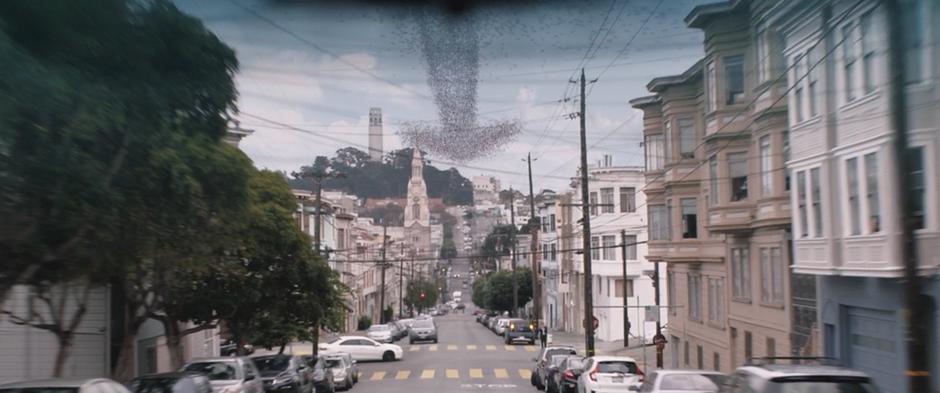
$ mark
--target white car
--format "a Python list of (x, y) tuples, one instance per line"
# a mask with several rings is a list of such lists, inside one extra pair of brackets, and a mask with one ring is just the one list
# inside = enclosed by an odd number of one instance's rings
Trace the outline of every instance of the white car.
[(199, 358), (191, 360), (184, 365), (180, 371), (187, 372), (195, 372), (204, 374), (209, 378), (213, 393), (264, 393), (263, 383), (260, 372), (252, 360), (246, 357), (218, 357), (216, 358)]
[(391, 343), (395, 341), (394, 333), (391, 326), (386, 324), (377, 324), (369, 327), (366, 334), (368, 338), (379, 342), (386, 343)]
[(325, 355), (343, 353), (349, 353), (353, 359), (358, 361), (365, 360), (375, 360), (390, 361), (403, 359), (403, 351), (401, 347), (397, 345), (380, 343), (367, 337), (355, 336), (340, 336), (326, 343), (322, 343), (318, 345), (319, 353)]
[(655, 370), (645, 377), (645, 380), (639, 388), (638, 391), (642, 393), (672, 393), (676, 392), (691, 393), (713, 393), (717, 392), (728, 376), (720, 372), (700, 370)]
[(594, 356), (584, 360), (585, 368), (578, 380), (577, 393), (600, 392), (624, 392), (635, 391), (643, 381), (644, 375), (633, 358), (616, 356)]

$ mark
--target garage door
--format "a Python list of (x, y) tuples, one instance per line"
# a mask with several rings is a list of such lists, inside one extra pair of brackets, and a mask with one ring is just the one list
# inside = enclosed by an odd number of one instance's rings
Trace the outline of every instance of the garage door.
[(898, 326), (892, 312), (862, 308), (850, 307), (848, 313), (846, 345), (848, 350), (847, 363), (849, 367), (866, 373), (873, 377), (881, 392), (897, 392), (899, 388), (904, 385), (900, 375), (902, 361), (900, 354), (901, 348), (900, 344), (896, 339), (899, 335)]

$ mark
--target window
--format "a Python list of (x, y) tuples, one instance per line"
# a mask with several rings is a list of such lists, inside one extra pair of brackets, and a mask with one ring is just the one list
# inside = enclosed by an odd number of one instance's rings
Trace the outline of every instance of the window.
[(919, 83), (925, 79), (925, 68), (926, 53), (928, 49), (926, 42), (926, 28), (927, 24), (925, 19), (929, 14), (926, 9), (927, 0), (904, 0), (901, 1), (904, 41), (906, 45), (906, 63), (905, 61), (907, 83)]
[(807, 93), (806, 93), (809, 109), (810, 118), (818, 115), (818, 99), (817, 94), (818, 74), (816, 62), (818, 61), (816, 53), (818, 52), (815, 46), (807, 52), (805, 56), (807, 71)]
[(620, 195), (620, 213), (632, 213), (636, 211), (636, 201), (635, 196), (636, 192), (634, 187), (622, 187), (619, 189)]
[(768, 304), (780, 304), (783, 300), (783, 269), (781, 257), (781, 249), (778, 247), (760, 248), (761, 258), (761, 282), (762, 302)]
[(665, 154), (663, 142), (663, 135), (659, 134), (660, 135), (650, 135), (646, 137), (646, 171), (654, 171), (663, 169), (664, 163), (664, 154)]
[(549, 217), (549, 221), (548, 219), (550, 230), (551, 232), (555, 232), (557, 228), (556, 225), (556, 218), (555, 214), (550, 214)]
[(672, 226), (671, 224), (673, 216), (673, 211), (672, 202), (671, 198), (666, 200), (665, 229), (666, 239), (671, 239), (673, 234)]
[(611, 294), (611, 281), (612, 280), (609, 279), (605, 280), (607, 285), (607, 295), (610, 296)]
[(603, 251), (602, 249), (603, 260), (611, 261), (616, 259), (616, 237), (612, 235), (606, 235), (602, 237)]
[(868, 208), (868, 233), (875, 233), (880, 232), (880, 203), (878, 177), (877, 153), (869, 153), (864, 156), (865, 173), (866, 183), (866, 197)]
[(551, 243), (550, 246), (550, 259), (553, 261), (557, 259), (557, 246), (555, 243)]
[(626, 255), (623, 257), (627, 260), (637, 260), (637, 235), (626, 235), (624, 239), (625, 245)]
[(671, 122), (667, 120), (664, 123), (663, 129), (664, 129), (664, 158), (666, 166), (667, 165), (673, 162), (673, 148), (675, 144), (673, 140), (674, 136), (672, 132)]
[(677, 121), (677, 126), (678, 130), (680, 159), (694, 158), (695, 143), (694, 126), (694, 121), (690, 118), (682, 118)]
[(860, 18), (860, 26), (862, 49), (862, 65), (863, 87), (865, 93), (868, 94), (874, 91), (874, 71), (873, 66), (875, 55), (875, 39), (873, 29), (873, 11), (869, 11)]
[(710, 206), (716, 205), (718, 200), (718, 167), (717, 156), (713, 156), (709, 158), (709, 202)]
[(750, 360), (753, 356), (753, 340), (752, 333), (748, 331), (745, 331), (744, 342), (744, 356), (746, 360)]
[(724, 57), (725, 97), (725, 104), (730, 105), (742, 103), (744, 96), (744, 76), (743, 55)]
[(696, 198), (680, 198), (680, 204), (682, 224), (683, 238), (697, 238), (697, 202)]
[(598, 197), (597, 192), (590, 192), (589, 201), (590, 206), (589, 207), (590, 211), (590, 215), (597, 215), (598, 213), (597, 207), (598, 203)]
[(421, 212), (420, 205), (416, 204), (415, 203), (412, 207), (412, 215), (414, 220), (421, 220)]
[(703, 357), (703, 348), (701, 345), (697, 345), (697, 361), (698, 369), (702, 369), (704, 368)]
[(842, 36), (843, 38), (842, 47), (844, 75), (844, 83), (845, 101), (848, 102), (855, 100), (854, 82), (855, 50), (855, 43), (852, 36), (853, 26), (850, 24), (842, 27)]
[(724, 318), (723, 279), (719, 278), (708, 278), (708, 297), (709, 307), (708, 318), (711, 323), (723, 325)]
[(731, 182), (731, 201), (739, 201), (747, 199), (747, 154), (742, 152), (743, 153), (732, 153), (728, 154), (728, 161), (729, 175)]
[(751, 297), (750, 264), (748, 248), (734, 248), (731, 250), (732, 258), (733, 297), (736, 299), (750, 301)]
[(702, 319), (701, 310), (702, 306), (701, 299), (701, 276), (698, 274), (689, 274), (688, 277), (688, 314), (690, 320), (701, 321)]
[(337, 249), (340, 250), (345, 250), (346, 246), (346, 229), (344, 228), (338, 228), (337, 231)]
[(594, 261), (600, 260), (600, 254), (599, 250), (600, 244), (599, 238), (595, 236), (594, 235), (591, 239), (591, 260)]
[[(789, 132), (790, 131), (786, 130), (782, 132), (782, 161), (784, 168), (789, 160), (790, 155)], [(790, 173), (789, 171), (785, 171), (784, 188), (785, 191), (790, 191), (791, 184)]]
[[(667, 272), (667, 296), (669, 302), (675, 302), (675, 292), (676, 288), (675, 279), (675, 272)], [(671, 315), (676, 315), (676, 307), (670, 307), (669, 311)]]
[(846, 177), (848, 185), (847, 195), (848, 199), (849, 218), (849, 227), (851, 235), (860, 235), (860, 218), (859, 220), (860, 211), (858, 175), (857, 158), (851, 158), (846, 161)]
[(761, 176), (761, 187), (762, 195), (766, 196), (772, 194), (772, 166), (770, 142), (770, 135), (765, 135), (759, 139), (759, 157)]
[(799, 171), (797, 174), (797, 199), (799, 213), (800, 227), (799, 237), (809, 237), (807, 206), (807, 193), (806, 186), (805, 171)]
[(707, 62), (705, 70), (705, 78), (707, 99), (706, 102), (706, 112), (710, 112), (716, 109), (717, 96), (716, 79), (716, 71), (714, 62)]
[(687, 366), (690, 364), (689, 359), (690, 359), (689, 348), (689, 343), (687, 340), (684, 344), (684, 362)]
[[(624, 280), (620, 279), (615, 279), (615, 297), (624, 297)], [(626, 297), (634, 297), (634, 284), (633, 280), (626, 280)]]
[(601, 204), (601, 213), (614, 213), (614, 205), (613, 188), (600, 188)]
[(908, 158), (910, 161), (910, 185), (913, 196), (912, 213), (913, 229), (921, 229), (925, 228), (925, 220), (926, 208), (925, 201), (926, 193), (924, 156), (923, 152), (924, 148), (920, 146), (909, 148)]
[(823, 221), (821, 203), (820, 169), (818, 167), (810, 169), (810, 176), (812, 201), (812, 205), (814, 224), (814, 235), (818, 238), (823, 236), (823, 229), (822, 231)]
[(716, 371), (720, 371), (720, 356), (717, 352), (713, 352), (713, 369)]
[(766, 35), (768, 31), (760, 31), (756, 33), (756, 41), (755, 45), (757, 52), (756, 56), (758, 77), (758, 81), (762, 82), (767, 80), (770, 73), (768, 68), (770, 48)]
[(666, 209), (665, 205), (650, 205), (648, 209), (649, 211), (650, 240), (669, 240), (669, 233), (667, 224)]
[(775, 346), (775, 339), (767, 336), (766, 341), (766, 356), (770, 357), (774, 357), (776, 355)]
[(794, 114), (797, 123), (802, 122), (804, 118), (803, 96), (804, 92), (803, 85), (804, 85), (802, 68), (803, 64), (803, 56), (799, 55), (793, 58), (793, 70), (794, 92)]

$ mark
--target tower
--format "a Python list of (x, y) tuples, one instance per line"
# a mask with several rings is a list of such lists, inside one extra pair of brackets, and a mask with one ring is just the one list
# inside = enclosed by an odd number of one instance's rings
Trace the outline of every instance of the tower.
[(426, 184), (423, 178), (423, 163), (420, 150), (415, 147), (411, 166), (412, 171), (407, 190), (407, 199), (405, 212), (404, 227), (410, 227), (415, 224), (425, 227), (430, 227), (430, 221), (429, 204)]
[(369, 155), (371, 160), (376, 161), (381, 161), (384, 153), (383, 148), (383, 138), (382, 117), (381, 108), (373, 107), (369, 111)]

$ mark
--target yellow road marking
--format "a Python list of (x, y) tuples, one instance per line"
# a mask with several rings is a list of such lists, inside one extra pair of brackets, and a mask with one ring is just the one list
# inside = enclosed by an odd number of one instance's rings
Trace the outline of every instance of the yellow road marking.
[(466, 346), (467, 350), (475, 350), (477, 349), (477, 345), (468, 345)]
[(487, 345), (485, 346), (486, 350), (493, 351), (491, 350), (496, 350), (496, 346), (494, 345)]
[(515, 351), (516, 349), (516, 347), (511, 345), (505, 345), (505, 349), (508, 351)]
[(469, 369), (469, 376), (472, 378), (483, 378), (483, 374), (482, 369), (476, 368), (472, 368), (474, 369)]
[(499, 369), (494, 369), (494, 374), (496, 378), (508, 378), (508, 374), (507, 370), (502, 368), (497, 368)]
[(401, 370), (403, 371), (398, 371), (395, 376), (396, 381), (397, 380), (402, 380), (407, 379), (410, 375), (411, 372), (407, 370)]
[(447, 350), (450, 351), (456, 351), (458, 348), (458, 346), (456, 345), (447, 345)]
[(449, 379), (455, 379), (459, 378), (459, 371), (456, 369), (446, 369), (446, 377)]
[(437, 345), (430, 345), (429, 347), (428, 345), (428, 350), (432, 352), (439, 350)]
[(433, 378), (435, 374), (435, 370), (433, 369), (427, 369), (422, 371), (420, 378), (423, 379), (429, 379)]
[(531, 370), (529, 369), (518, 369), (518, 373), (521, 378), (526, 379), (530, 379), (531, 377)]
[(421, 350), (419, 346), (411, 346), (409, 349), (409, 351), (413, 352)]
[(372, 374), (371, 380), (380, 380), (384, 378), (386, 374), (386, 372), (382, 371), (377, 371)]
[(531, 352), (535, 352), (539, 349), (535, 346), (534, 345), (530, 346), (526, 346), (525, 349), (526, 351)]

